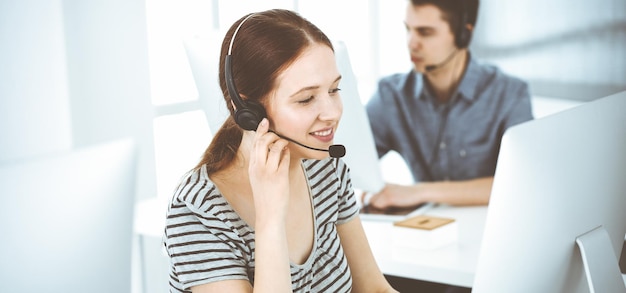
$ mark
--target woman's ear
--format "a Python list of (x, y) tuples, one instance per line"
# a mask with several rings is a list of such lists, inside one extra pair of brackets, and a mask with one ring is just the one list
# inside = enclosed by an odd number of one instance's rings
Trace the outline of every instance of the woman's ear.
[[(231, 96), (230, 102), (232, 107), (234, 111), (237, 111), (237, 108), (235, 103), (234, 102), (232, 97)], [(241, 95), (239, 95), (240, 99), (241, 101), (242, 99), (242, 102), (248, 99), (246, 98), (248, 97)]]
[(237, 109), (237, 108), (235, 104), (231, 98), (230, 102), (233, 109), (235, 112)]

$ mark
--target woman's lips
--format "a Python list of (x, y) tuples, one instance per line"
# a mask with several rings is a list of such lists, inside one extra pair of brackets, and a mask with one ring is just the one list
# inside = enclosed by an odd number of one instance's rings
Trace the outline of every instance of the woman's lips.
[(314, 136), (315, 138), (323, 142), (330, 142), (333, 140), (334, 136), (334, 132), (332, 128), (326, 128), (328, 129), (324, 129), (316, 131), (310, 133), (310, 135)]

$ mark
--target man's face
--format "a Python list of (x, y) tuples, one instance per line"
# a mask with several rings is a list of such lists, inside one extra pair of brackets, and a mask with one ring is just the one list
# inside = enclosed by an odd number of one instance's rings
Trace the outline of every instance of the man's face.
[(456, 48), (454, 42), (454, 35), (448, 23), (443, 18), (442, 12), (438, 7), (429, 4), (414, 6), (409, 2), (406, 9), (405, 24), (407, 35), (407, 42), (411, 60), (416, 71), (425, 72), (426, 66), (439, 64), (445, 60)]

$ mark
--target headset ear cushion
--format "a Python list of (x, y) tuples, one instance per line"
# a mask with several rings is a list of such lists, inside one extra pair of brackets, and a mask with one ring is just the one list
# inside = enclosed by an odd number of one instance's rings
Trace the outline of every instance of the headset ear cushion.
[(466, 48), (469, 44), (471, 37), (471, 33), (470, 29), (465, 26), (463, 26), (456, 37), (456, 44), (459, 49), (461, 49)]
[(242, 129), (256, 131), (262, 119), (266, 117), (266, 113), (264, 107), (258, 103), (253, 101), (247, 101), (244, 108), (238, 109), (235, 113), (235, 121)]

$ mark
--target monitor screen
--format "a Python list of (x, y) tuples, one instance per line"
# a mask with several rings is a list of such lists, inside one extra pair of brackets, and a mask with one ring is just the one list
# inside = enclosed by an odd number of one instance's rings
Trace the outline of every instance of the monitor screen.
[(0, 188), (2, 196), (0, 207), (0, 292), (131, 292), (131, 260), (133, 209), (135, 198), (136, 155), (133, 144), (129, 139), (65, 153), (35, 158), (23, 161), (0, 164)]
[(346, 148), (346, 154), (343, 159), (351, 170), (351, 180), (354, 188), (364, 191), (375, 193), (380, 191), (384, 187), (385, 183), (380, 166), (375, 144), (368, 117), (364, 106), (360, 98), (357, 85), (357, 81), (351, 65), (348, 50), (344, 42), (336, 41), (334, 45), (335, 52), (338, 69), (342, 77), (340, 84), (343, 107), (343, 114), (336, 135), (334, 143), (343, 144)]
[(473, 288), (474, 293), (495, 292), (590, 292), (590, 284), (596, 288), (595, 292), (626, 292), (617, 263), (626, 233), (626, 108), (626, 91), (512, 127), (503, 136)]

